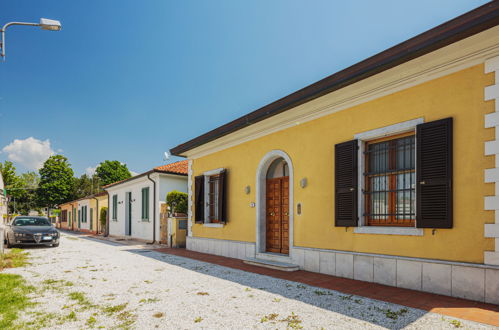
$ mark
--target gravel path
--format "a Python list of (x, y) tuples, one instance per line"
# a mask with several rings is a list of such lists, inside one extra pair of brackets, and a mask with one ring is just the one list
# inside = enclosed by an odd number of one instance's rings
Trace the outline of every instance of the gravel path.
[(29, 249), (32, 264), (24, 268), (10, 269), (5, 272), (20, 274), (31, 284), (41, 288), (32, 297), (38, 304), (21, 315), (22, 328), (32, 324), (37, 327), (55, 329), (112, 328), (154, 329), (159, 328), (180, 329), (203, 328), (210, 329), (277, 328), (329, 329), (336, 328), (352, 329), (377, 328), (438, 329), (459, 327), (477, 329), (492, 328), (474, 322), (459, 320), (415, 309), (292, 282), (148, 250), (141, 246), (123, 245), (64, 233), (59, 248), (37, 248)]

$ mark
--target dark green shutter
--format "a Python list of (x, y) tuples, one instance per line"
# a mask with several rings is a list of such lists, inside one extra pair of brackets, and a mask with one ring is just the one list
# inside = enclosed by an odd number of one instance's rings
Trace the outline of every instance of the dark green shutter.
[(418, 125), (416, 131), (416, 147), (417, 151), (416, 164), (416, 180), (417, 184), (416, 191), (416, 226), (419, 228), (452, 228), (453, 224), (452, 182), (453, 168), (453, 146), (452, 142), (453, 136), (452, 132), (453, 124), (452, 118), (443, 119)]
[(350, 227), (357, 226), (358, 218), (358, 140), (353, 140), (335, 145), (335, 204), (335, 226), (342, 227)]
[(204, 223), (204, 211), (205, 206), (204, 197), (204, 175), (203, 175), (195, 177), (195, 223)]
[(145, 219), (149, 219), (149, 189), (148, 187), (146, 188), (142, 188), (142, 212), (141, 210), (142, 215), (142, 219), (147, 220)]

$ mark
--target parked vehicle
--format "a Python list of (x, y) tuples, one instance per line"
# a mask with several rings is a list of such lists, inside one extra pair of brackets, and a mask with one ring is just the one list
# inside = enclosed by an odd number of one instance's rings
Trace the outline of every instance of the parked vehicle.
[(37, 216), (17, 216), (5, 227), (5, 245), (9, 248), (15, 245), (43, 245), (55, 247), (59, 246), (60, 233), (55, 229), (48, 218)]

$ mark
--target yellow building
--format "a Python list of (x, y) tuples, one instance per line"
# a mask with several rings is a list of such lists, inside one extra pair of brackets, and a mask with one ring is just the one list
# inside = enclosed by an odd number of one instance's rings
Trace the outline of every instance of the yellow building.
[(62, 211), (61, 212), (59, 216), (58, 228), (69, 230), (74, 230), (75, 227), (76, 229), (77, 224), (75, 225), (74, 219), (76, 219), (76, 215), (77, 203), (73, 201), (58, 205), (60, 210)]
[(172, 154), (189, 158), (189, 185), (190, 199), (187, 249), (243, 259), (251, 263), (291, 270), (298, 268), (343, 277), (488, 302), (499, 303), (499, 131), (499, 81), (499, 3), (494, 1), (400, 44), (172, 149)]
[(106, 192), (102, 192), (60, 205), (61, 212), (60, 217), (60, 227), (64, 229), (93, 233), (99, 233), (104, 232), (105, 228), (100, 223), (99, 219), (101, 211), (103, 207), (108, 208), (108, 196)]

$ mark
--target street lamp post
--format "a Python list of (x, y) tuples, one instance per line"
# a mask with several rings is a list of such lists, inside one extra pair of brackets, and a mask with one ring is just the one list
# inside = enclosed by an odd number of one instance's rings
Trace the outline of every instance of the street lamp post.
[(43, 18), (41, 18), (39, 23), (19, 22), (10, 22), (4, 25), (0, 30), (1, 36), (0, 47), (1, 51), (0, 53), (1, 57), (5, 60), (5, 51), (6, 47), (5, 38), (5, 33), (6, 29), (10, 26), (16, 25), (29, 26), (38, 26), (42, 28), (40, 29), (51, 31), (61, 31), (61, 25), (60, 21)]

